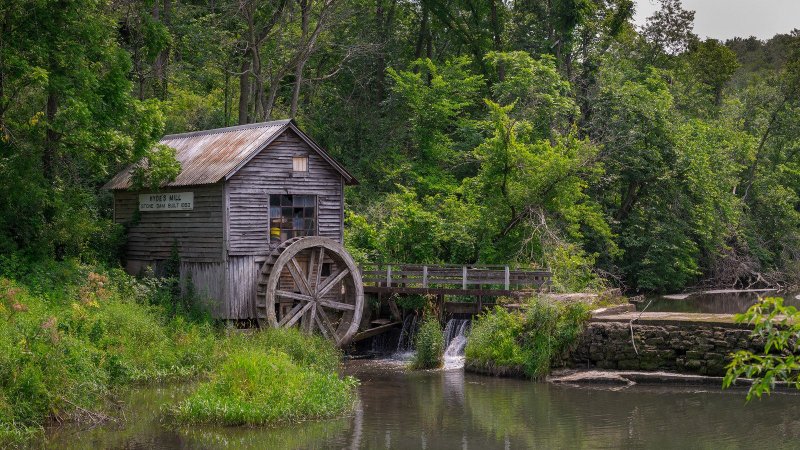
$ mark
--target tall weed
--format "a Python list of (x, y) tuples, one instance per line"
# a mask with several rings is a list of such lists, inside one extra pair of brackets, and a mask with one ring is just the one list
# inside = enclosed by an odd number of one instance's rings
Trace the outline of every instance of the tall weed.
[(437, 317), (431, 314), (427, 314), (415, 337), (415, 347), (416, 351), (411, 366), (416, 369), (431, 369), (441, 367), (443, 363), (444, 343), (443, 331)]

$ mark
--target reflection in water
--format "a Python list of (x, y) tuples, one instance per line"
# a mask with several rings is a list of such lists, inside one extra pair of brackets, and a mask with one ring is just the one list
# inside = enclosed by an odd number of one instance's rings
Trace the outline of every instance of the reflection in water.
[(160, 422), (160, 409), (165, 405), (173, 404), (187, 394), (188, 387), (166, 387), (138, 389), (130, 394), (126, 425), (122, 427), (109, 426), (79, 432), (73, 428), (60, 428), (50, 432), (48, 446), (60, 448), (351, 448), (468, 448), (472, 449), (517, 448), (637, 448), (750, 448), (768, 440), (771, 448), (795, 448), (800, 439), (800, 396), (783, 394), (745, 404), (743, 391), (723, 391), (707, 387), (634, 386), (620, 391), (602, 387), (571, 387), (519, 380), (482, 377), (455, 370), (420, 372), (407, 371), (395, 362), (353, 361), (348, 364), (348, 372), (361, 379), (359, 403), (353, 416), (337, 420), (296, 424), (279, 428), (248, 428), (199, 426), (176, 429)]

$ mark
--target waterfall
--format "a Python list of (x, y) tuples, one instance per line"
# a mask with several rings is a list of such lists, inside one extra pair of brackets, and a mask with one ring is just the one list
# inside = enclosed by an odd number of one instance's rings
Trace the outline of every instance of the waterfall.
[(470, 319), (450, 319), (447, 323), (444, 332), (446, 350), (444, 351), (445, 369), (454, 369), (463, 367), (464, 361), (464, 352), (467, 342), (467, 337), (471, 324)]
[(467, 340), (466, 335), (472, 322), (468, 319), (450, 319), (447, 323), (444, 332), (446, 350), (444, 354), (446, 357), (463, 356)]
[(405, 354), (413, 351), (414, 345), (414, 339), (417, 329), (417, 322), (418, 316), (415, 314), (410, 314), (404, 319), (402, 328), (396, 350), (396, 354)]

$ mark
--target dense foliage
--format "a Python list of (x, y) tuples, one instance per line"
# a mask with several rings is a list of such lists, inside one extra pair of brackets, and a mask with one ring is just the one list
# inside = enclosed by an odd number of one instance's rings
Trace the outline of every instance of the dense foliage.
[(589, 307), (582, 303), (571, 303), (555, 302), (534, 297), (525, 302), (522, 312), (509, 311), (499, 306), (480, 316), (474, 321), (465, 350), (465, 365), (472, 370), (500, 375), (524, 375), (534, 379), (546, 376), (554, 365), (559, 364), (572, 348), (582, 332), (589, 317)]
[(99, 189), (116, 170), (141, 159), (135, 178), (141, 186), (156, 186), (179, 171), (170, 150), (153, 144), (163, 134), (292, 117), (355, 174), (362, 184), (348, 191), (347, 242), (358, 258), (411, 262), (500, 263), (553, 267), (558, 289), (602, 288), (611, 283), (638, 290), (674, 290), (700, 283), (731, 287), (796, 283), (800, 269), (800, 155), (797, 138), (800, 127), (800, 62), (797, 31), (769, 39), (702, 40), (692, 33), (693, 12), (683, 10), (680, 0), (662, 0), (663, 8), (642, 27), (632, 25), (632, 0), (537, 1), (349, 0), (76, 0), (7, 0), (0, 7), (0, 252), (91, 261), (115, 261), (125, 230), (110, 223), (109, 196)]
[(736, 315), (737, 322), (755, 325), (752, 337), (764, 341), (764, 350), (760, 353), (742, 350), (734, 353), (723, 382), (724, 387), (731, 387), (740, 377), (752, 380), (747, 396), (748, 401), (754, 397), (760, 398), (764, 394), (769, 394), (775, 387), (776, 382), (785, 382), (796, 389), (800, 389), (800, 313), (794, 306), (783, 306), (783, 298), (773, 298), (767, 297), (749, 308), (747, 312)]

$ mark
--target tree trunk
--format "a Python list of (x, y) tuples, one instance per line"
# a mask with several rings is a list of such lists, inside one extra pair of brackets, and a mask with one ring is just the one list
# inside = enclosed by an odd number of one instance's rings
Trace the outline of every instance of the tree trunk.
[(254, 103), (255, 107), (254, 116), (254, 121), (264, 121), (269, 115), (269, 111), (266, 107), (266, 101), (264, 95), (264, 80), (260, 60), (260, 50), (254, 46), (251, 51), (250, 54), (252, 58), (252, 71), (254, 78), (253, 89)]
[[(311, 53), (314, 42), (308, 42), (307, 52), (302, 50), (298, 56), (295, 71), (295, 77), (291, 102), (290, 109), (290, 117), (295, 118), (297, 113), (298, 101), (301, 89), (303, 76), (303, 69)], [(309, 39), (308, 35), (309, 19), (311, 8), (311, 1), (307, 0), (299, 0), (298, 2), (301, 8), (301, 42), (305, 44)]]
[(42, 156), (42, 160), (43, 174), (46, 180), (52, 183), (55, 178), (55, 161), (57, 150), (58, 133), (53, 128), (58, 108), (58, 98), (53, 88), (49, 88), (45, 113), (47, 121), (47, 127), (45, 139), (45, 143)]
[(290, 118), (295, 118), (297, 113), (299, 96), (300, 95), (301, 87), (303, 76), (303, 69), (306, 62), (305, 59), (297, 64), (295, 72), (295, 78), (292, 97), (290, 109)]
[(268, 95), (264, 98), (264, 102), (262, 107), (263, 119), (261, 120), (270, 120), (272, 111), (278, 91), (279, 87), (279, 80), (273, 80), (270, 85), (269, 91)]
[(415, 59), (421, 58), (423, 54), (423, 50), (425, 47), (425, 42), (428, 36), (429, 17), (429, 13), (427, 5), (424, 0), (421, 3), (421, 9), (422, 7), (421, 15), (420, 24), (415, 50)]
[[(491, 0), (491, 10), (490, 15), (494, 38), (494, 50), (499, 52), (503, 50), (502, 41), (502, 25), (498, 16), (497, 4), (499, 0)], [(505, 80), (505, 67), (503, 63), (499, 63), (497, 68), (498, 74), (498, 78), (501, 82)]]
[(225, 68), (224, 83), (224, 126), (228, 126), (230, 122), (231, 111), (230, 98), (230, 74), (227, 68)]
[(248, 118), (248, 112), (250, 101), (250, 62), (245, 54), (245, 57), (242, 62), (240, 78), (239, 113), (238, 122), (240, 125), (249, 123)]

